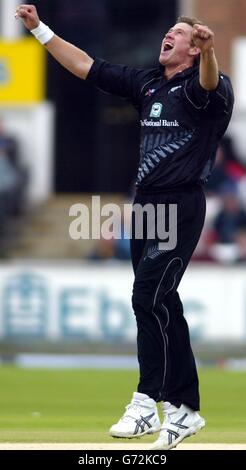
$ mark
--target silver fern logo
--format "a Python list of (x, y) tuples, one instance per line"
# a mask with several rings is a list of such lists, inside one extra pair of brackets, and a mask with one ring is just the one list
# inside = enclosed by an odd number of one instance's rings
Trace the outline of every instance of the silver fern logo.
[(172, 93), (181, 88), (183, 87), (181, 86), (177, 86), (172, 88), (171, 88), (168, 93), (168, 94), (171, 93)]

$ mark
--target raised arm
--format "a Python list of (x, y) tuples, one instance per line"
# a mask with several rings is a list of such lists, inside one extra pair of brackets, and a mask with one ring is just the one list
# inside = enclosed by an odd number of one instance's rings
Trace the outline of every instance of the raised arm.
[(195, 25), (193, 29), (193, 41), (195, 46), (199, 48), (201, 52), (200, 57), (200, 70), (199, 77), (200, 85), (206, 90), (210, 91), (216, 89), (218, 85), (219, 81), (219, 74), (218, 65), (214, 50), (214, 34), (207, 26), (199, 25)]
[[(94, 61), (88, 54), (68, 42), (65, 41), (56, 35), (46, 26), (40, 21), (35, 5), (19, 5), (16, 11), (15, 15), (16, 19), (21, 18), (25, 27), (32, 32), (37, 38), (39, 34), (42, 41), (41, 41), (48, 51), (59, 63), (73, 74), (82, 79), (86, 79), (90, 69)], [(44, 37), (48, 38), (47, 43)], [(45, 29), (46, 27), (46, 37), (45, 34)]]

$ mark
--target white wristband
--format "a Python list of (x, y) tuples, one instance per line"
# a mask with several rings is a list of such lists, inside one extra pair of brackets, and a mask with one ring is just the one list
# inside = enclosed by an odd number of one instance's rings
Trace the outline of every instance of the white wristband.
[(39, 26), (34, 29), (31, 30), (31, 32), (42, 45), (46, 44), (47, 42), (51, 40), (54, 35), (54, 32), (46, 25), (41, 21), (40, 20)]

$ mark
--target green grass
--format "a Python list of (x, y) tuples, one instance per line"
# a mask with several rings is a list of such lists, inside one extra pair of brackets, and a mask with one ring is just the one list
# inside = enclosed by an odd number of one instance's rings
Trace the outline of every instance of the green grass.
[[(0, 442), (113, 442), (107, 433), (108, 428), (120, 417), (126, 404), (130, 401), (132, 392), (136, 389), (137, 377), (137, 371), (41, 370), (20, 369), (13, 367), (1, 367), (0, 372)], [(200, 370), (202, 406), (201, 414), (205, 417), (207, 424), (205, 430), (188, 440), (191, 442), (246, 443), (246, 402), (245, 398), (246, 382), (246, 374), (242, 372), (231, 372), (217, 369)], [(143, 442), (152, 442), (155, 437), (147, 436), (142, 439)]]

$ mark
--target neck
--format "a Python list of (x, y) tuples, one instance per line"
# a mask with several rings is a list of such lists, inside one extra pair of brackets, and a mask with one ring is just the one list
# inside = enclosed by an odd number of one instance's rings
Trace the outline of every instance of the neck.
[(165, 68), (165, 72), (164, 73), (167, 80), (171, 79), (172, 77), (178, 73), (180, 73), (187, 68), (191, 67), (191, 64), (183, 63), (185, 64), (179, 64), (179, 65), (175, 67), (176, 66), (168, 66), (168, 64)]

